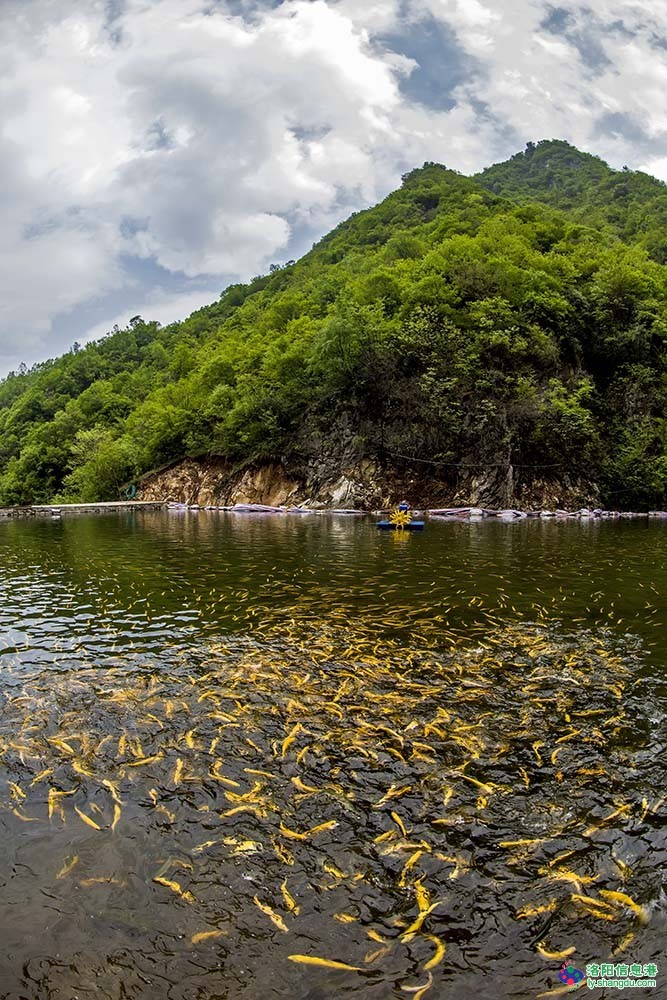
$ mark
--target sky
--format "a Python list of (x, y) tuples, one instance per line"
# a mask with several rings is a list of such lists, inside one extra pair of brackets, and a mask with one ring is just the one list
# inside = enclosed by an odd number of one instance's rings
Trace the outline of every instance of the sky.
[(381, 0), (2, 0), (0, 11), (0, 373), (59, 354), (139, 315), (166, 324), (217, 298), (228, 284), (248, 279), (300, 254), (351, 212), (375, 203), (400, 184), (401, 174), (429, 160), (469, 174), (520, 151), (529, 140), (562, 138), (618, 167), (641, 169), (667, 181), (667, 4), (659, 0)]

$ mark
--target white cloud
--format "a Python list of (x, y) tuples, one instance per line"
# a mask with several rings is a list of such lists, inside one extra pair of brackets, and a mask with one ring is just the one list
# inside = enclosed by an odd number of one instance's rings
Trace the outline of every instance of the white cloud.
[[(455, 27), (458, 37), (467, 50), (473, 54), (482, 56), (492, 49), (496, 40), (498, 29), (502, 30), (502, 25), (508, 21), (509, 9), (502, 13), (479, 0), (425, 0), (425, 5), (435, 17)], [(503, 7), (500, 3), (495, 7)]]
[(120, 256), (151, 257), (159, 267), (185, 275), (253, 275), (287, 247), (293, 222), (303, 225), (328, 217), (335, 206), (375, 200), (393, 181), (392, 165), (379, 170), (373, 158), (378, 146), (401, 147), (391, 121), (401, 102), (397, 80), (410, 61), (372, 52), (366, 32), (332, 4), (292, 0), (247, 22), (201, 0), (128, 0), (111, 33), (106, 28), (104, 3), (10, 3), (2, 12), (0, 109), (4, 142), (11, 145), (10, 179), (18, 193), (10, 198), (12, 224), (1, 231), (0, 330), (7, 358), (17, 351), (35, 353), (55, 316), (116, 288), (123, 280)]
[[(50, 332), (54, 318), (71, 313), (73, 324), (84, 305), (114, 295), (114, 313), (123, 292), (164, 309), (189, 301), (188, 280), (199, 276), (217, 294), (225, 277), (247, 278), (289, 254), (294, 232), (324, 231), (352, 210), (374, 202), (397, 184), (401, 173), (428, 158), (469, 173), (510, 154), (530, 139), (560, 136), (611, 160), (667, 174), (667, 117), (663, 101), (667, 67), (655, 39), (667, 35), (667, 10), (650, 0), (557, 0), (571, 18), (559, 34), (541, 25), (552, 7), (544, 0), (286, 0), (278, 5), (247, 4), (249, 19), (223, 0), (125, 0), (110, 25), (106, 0), (4, 0), (0, 10), (0, 204), (0, 367), (54, 353)], [(469, 73), (453, 93), (451, 111), (433, 109), (404, 96), (400, 83), (417, 68), (420, 53), (401, 54), (400, 34), (428, 15), (446, 24), (469, 59)], [(132, 258), (174, 273), (183, 287), (159, 292), (133, 282)]]
[[(460, 42), (477, 61), (477, 73), (459, 89), (459, 102), (481, 101), (518, 144), (536, 138), (562, 138), (598, 154), (616, 166), (627, 164), (637, 167), (646, 160), (645, 150), (638, 148), (638, 136), (658, 143), (662, 153), (667, 146), (667, 117), (663, 97), (667, 78), (664, 50), (655, 45), (667, 35), (667, 8), (648, 0), (639, 3), (634, 0), (515, 0), (483, 4), (477, 0), (425, 0), (431, 12), (455, 30)], [(611, 113), (623, 116), (628, 132), (604, 128), (604, 115)], [(567, 23), (560, 32), (548, 29), (545, 23), (555, 9)]]

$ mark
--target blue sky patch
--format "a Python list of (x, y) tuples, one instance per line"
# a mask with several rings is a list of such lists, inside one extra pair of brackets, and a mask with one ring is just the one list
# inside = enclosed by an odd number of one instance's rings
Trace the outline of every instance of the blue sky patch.
[(459, 46), (454, 31), (447, 25), (428, 15), (414, 23), (407, 23), (400, 33), (377, 37), (377, 43), (412, 59), (418, 64), (409, 76), (402, 79), (400, 83), (401, 92), (410, 100), (435, 110), (446, 111), (455, 106), (456, 101), (452, 94), (456, 87), (469, 78), (474, 68), (474, 60)]

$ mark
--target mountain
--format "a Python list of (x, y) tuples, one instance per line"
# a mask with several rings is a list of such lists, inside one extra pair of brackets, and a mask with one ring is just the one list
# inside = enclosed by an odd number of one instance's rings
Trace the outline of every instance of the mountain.
[(494, 193), (518, 202), (539, 202), (566, 211), (570, 216), (586, 225), (613, 233), (626, 242), (642, 245), (654, 260), (667, 264), (667, 184), (647, 174), (624, 167), (621, 171), (614, 170), (598, 157), (580, 151), (565, 141), (546, 140), (536, 143), (528, 143), (526, 149), (504, 162), (487, 168), (474, 177), (480, 184)]
[[(657, 248), (665, 186), (644, 175), (611, 171), (604, 163), (563, 143), (541, 143), (471, 179), (432, 163), (405, 175), (402, 186), (374, 208), (352, 215), (300, 260), (224, 291), (217, 302), (168, 327), (136, 317), (127, 328), (25, 372), (13, 373), (0, 384), (0, 504), (110, 499), (126, 484), (159, 467), (183, 461), (221, 482), (278, 468), (295, 487), (294, 496), (380, 503), (406, 489), (420, 502), (447, 499), (493, 505), (577, 502), (640, 509), (667, 505), (667, 272)], [(326, 492), (342, 474), (349, 488)], [(630, 192), (614, 198), (619, 178)]]

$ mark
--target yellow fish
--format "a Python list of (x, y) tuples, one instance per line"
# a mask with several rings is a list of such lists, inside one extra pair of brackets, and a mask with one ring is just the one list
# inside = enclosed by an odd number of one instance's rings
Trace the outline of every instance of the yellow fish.
[(84, 823), (93, 829), (100, 831), (102, 829), (97, 823), (75, 806), (74, 808), (76, 812)]
[(61, 739), (55, 737), (51, 737), (46, 739), (56, 747), (73, 756), (75, 753), (74, 749), (65, 741)]
[(421, 928), (427, 916), (435, 910), (441, 903), (440, 901), (436, 901), (425, 909), (420, 911), (417, 917), (401, 936), (401, 940), (403, 943), (407, 943), (413, 939)]
[(311, 965), (320, 967), (360, 972), (365, 971), (363, 968), (350, 965), (339, 961), (320, 958), (319, 957), (296, 954), (288, 956), (289, 960), (297, 963)]
[(81, 880), (80, 884), (85, 887), (89, 887), (98, 884), (109, 884), (126, 885), (126, 883), (110, 876), (108, 877), (101, 877), (89, 878)]
[(539, 915), (547, 912), (551, 912), (558, 906), (558, 901), (554, 899), (547, 903), (533, 907), (525, 907), (518, 911), (515, 916), (519, 919)]
[(499, 847), (508, 848), (522, 846), (526, 846), (543, 843), (543, 838), (536, 838), (534, 839), (522, 839), (514, 841), (504, 841), (499, 843)]
[(38, 773), (32, 781), (30, 787), (34, 786), (34, 785), (54, 773), (52, 768), (48, 768)]
[(370, 964), (387, 955), (391, 950), (391, 946), (386, 945), (375, 950), (366, 953), (364, 957), (364, 961), (366, 964)]
[(392, 785), (383, 797), (375, 803), (374, 808), (377, 808), (393, 798), (397, 798), (411, 791), (413, 786), (409, 785), (400, 787)]
[(194, 934), (191, 938), (191, 944), (197, 944), (207, 940), (224, 936), (226, 932), (219, 930), (211, 930), (202, 932)]
[(193, 903), (196, 901), (194, 896), (188, 891), (184, 891), (179, 883), (175, 881), (167, 879), (161, 876), (155, 876), (152, 881), (168, 888), (175, 893), (188, 902)]
[(423, 885), (421, 879), (414, 884), (415, 895), (420, 913), (426, 911), (430, 904), (430, 894), (426, 888)]
[(74, 794), (74, 791), (64, 792), (54, 788), (50, 788), (48, 796), (48, 818), (51, 819), (55, 811), (56, 813), (57, 811), (64, 822), (64, 814), (62, 806), (59, 802), (60, 798)]
[(578, 902), (586, 903), (601, 909), (612, 910), (612, 906), (602, 900), (597, 899), (594, 897), (573, 893), (571, 899)]
[(407, 861), (404, 866), (398, 883), (399, 887), (404, 887), (406, 883), (406, 877), (409, 870), (417, 864), (424, 852), (421, 850), (417, 850)]
[(163, 754), (160, 753), (148, 756), (140, 757), (131, 762), (127, 763), (125, 766), (134, 768), (157, 762), (163, 759)]
[(550, 951), (545, 948), (543, 942), (539, 942), (536, 947), (537, 952), (544, 958), (551, 961), (562, 960), (573, 954), (576, 950), (575, 946), (571, 946), (561, 951)]
[(294, 857), (291, 853), (285, 846), (274, 840), (272, 843), (274, 850), (279, 859), (289, 866), (294, 866)]
[(446, 952), (446, 947), (440, 938), (434, 935), (426, 935), (424, 936), (435, 945), (435, 952), (431, 959), (424, 964), (424, 971), (429, 971), (437, 966), (442, 960)]
[(257, 818), (262, 819), (266, 818), (266, 812), (258, 807), (249, 805), (240, 805), (229, 809), (219, 814), (223, 817), (231, 817), (243, 813), (250, 813), (256, 816)]
[(400, 816), (396, 812), (392, 811), (390, 815), (392, 819), (396, 824), (402, 832), (403, 836), (407, 838), (407, 832), (402, 820)]
[(637, 903), (629, 896), (622, 892), (601, 889), (599, 894), (617, 904), (623, 905), (629, 908), (638, 917), (640, 924), (647, 924), (649, 920), (649, 915), (646, 908)]
[(239, 788), (241, 787), (240, 783), (229, 778), (220, 772), (222, 762), (218, 760), (212, 766), (210, 770), (210, 775), (222, 783), (232, 787)]
[(11, 791), (10, 798), (16, 801), (20, 801), (26, 798), (26, 793), (15, 783), (9, 780), (8, 784)]
[(617, 956), (626, 950), (634, 938), (636, 934), (632, 931), (626, 935), (613, 951), (612, 954), (613, 956)]
[(303, 841), (321, 832), (335, 828), (337, 825), (337, 820), (331, 820), (325, 822), (302, 833), (288, 828), (281, 822), (279, 827), (282, 834), (287, 838)]
[[(291, 781), (295, 786), (298, 790), (304, 793), (316, 793), (321, 790), (316, 787), (305, 784), (298, 776), (296, 777), (292, 777)], [(264, 773), (262, 772), (254, 772), (257, 773)]]
[(282, 917), (273, 910), (268, 904), (264, 904), (259, 900), (257, 896), (253, 896), (253, 900), (257, 906), (265, 915), (269, 917), (276, 927), (283, 932), (287, 933), (289, 930)]
[(303, 726), (297, 722), (283, 741), (281, 749), (281, 756), (284, 758), (287, 751), (294, 742), (298, 734), (303, 731)]
[(56, 879), (61, 879), (71, 871), (77, 865), (79, 860), (79, 856), (75, 855), (70, 859), (66, 860), (62, 867), (56, 875)]
[(281, 886), (281, 891), (286, 905), (289, 911), (297, 915), (299, 914), (300, 907), (299, 907), (287, 888), (287, 880), (284, 880)]
[(424, 995), (431, 987), (433, 983), (433, 976), (431, 972), (429, 972), (429, 978), (426, 984), (416, 987), (411, 987), (401, 986), (401, 991), (414, 994), (414, 1000), (421, 1000)]
[(121, 811), (120, 806), (116, 803), (114, 803), (114, 813), (113, 820), (111, 826), (111, 830), (114, 831), (121, 816)]
[(110, 791), (112, 798), (117, 804), (122, 805), (119, 793), (118, 785), (112, 781), (108, 779), (103, 779), (102, 784)]

